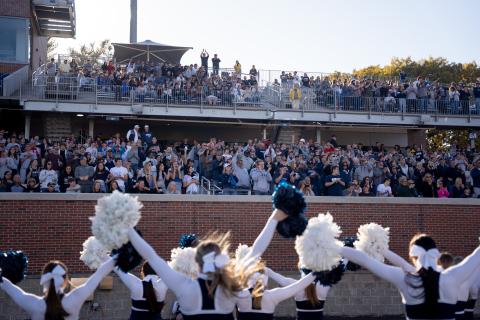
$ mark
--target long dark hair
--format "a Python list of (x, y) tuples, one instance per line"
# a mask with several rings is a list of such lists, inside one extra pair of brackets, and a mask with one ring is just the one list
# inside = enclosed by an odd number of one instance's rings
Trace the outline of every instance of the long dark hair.
[[(161, 308), (159, 304), (158, 303), (156, 294), (151, 280), (145, 283), (147, 284), (144, 287), (144, 296), (149, 305), (149, 311), (153, 313), (159, 313), (161, 312)], [(154, 271), (148, 263), (149, 262), (145, 262), (142, 266), (142, 270), (141, 272), (142, 278), (143, 278), (148, 275), (156, 275), (155, 271)]]
[[(64, 310), (62, 305), (61, 300), (64, 296), (58, 294), (55, 287), (54, 280), (50, 280), (48, 291), (45, 297), (46, 307), (45, 320), (63, 320), (70, 315)], [(60, 266), (64, 269), (66, 273), (63, 278), (67, 279), (68, 270), (66, 266), (62, 262), (58, 261), (51, 261), (47, 263), (43, 269), (42, 274), (52, 272), (55, 267)]]
[[(407, 285), (415, 289), (419, 289), (423, 287), (423, 291), (413, 298), (419, 299), (423, 298), (428, 308), (433, 310), (435, 308), (439, 298), (439, 283), (440, 273), (435, 270), (431, 267), (427, 269), (423, 267), (415, 274), (407, 274), (406, 278), (405, 278)], [(421, 247), (427, 251), (431, 249), (435, 249), (436, 247), (435, 241), (430, 237), (425, 234), (418, 234), (411, 239), (410, 246), (415, 245)]]

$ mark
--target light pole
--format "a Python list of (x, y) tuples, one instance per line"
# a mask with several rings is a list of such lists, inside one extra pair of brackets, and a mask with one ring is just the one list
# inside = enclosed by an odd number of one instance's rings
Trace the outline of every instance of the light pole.
[(137, 0), (130, 0), (131, 13), (130, 28), (130, 43), (136, 43), (137, 41)]

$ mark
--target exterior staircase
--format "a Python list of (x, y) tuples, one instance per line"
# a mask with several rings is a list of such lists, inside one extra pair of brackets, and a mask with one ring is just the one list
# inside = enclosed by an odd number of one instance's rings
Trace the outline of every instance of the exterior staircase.
[(44, 135), (48, 137), (53, 141), (58, 141), (67, 136), (71, 136), (72, 132), (72, 126), (71, 119), (70, 115), (66, 115), (50, 113), (43, 116), (44, 131)]

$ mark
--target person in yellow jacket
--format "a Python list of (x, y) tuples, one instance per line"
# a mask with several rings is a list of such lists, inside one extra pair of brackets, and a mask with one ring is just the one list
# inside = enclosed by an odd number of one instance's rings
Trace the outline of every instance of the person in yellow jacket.
[(295, 84), (293, 88), (291, 89), (289, 94), (291, 103), (292, 103), (292, 108), (296, 110), (298, 110), (300, 105), (300, 102), (302, 98), (302, 94), (301, 89), (300, 89), (298, 84)]
[(237, 76), (237, 77), (241, 78), (241, 65), (237, 59), (236, 62), (234, 66), (234, 71)]

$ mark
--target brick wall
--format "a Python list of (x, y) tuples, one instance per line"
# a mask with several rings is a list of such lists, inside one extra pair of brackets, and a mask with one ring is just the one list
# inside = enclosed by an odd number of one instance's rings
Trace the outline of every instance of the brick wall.
[(0, 73), (12, 73), (16, 71), (25, 66), (24, 64), (17, 64), (11, 63), (13, 64), (7, 63), (0, 63)]
[[(418, 232), (427, 232), (434, 236), (441, 250), (447, 250), (457, 255), (468, 255), (478, 244), (480, 217), (480, 202), (475, 200), (403, 199), (363, 199), (313, 198), (308, 201), (308, 216), (321, 212), (330, 211), (346, 235), (353, 235), (361, 223), (376, 222), (391, 228), (391, 249), (405, 256), (410, 237)], [(62, 259), (74, 274), (89, 272), (78, 259), (82, 243), (90, 234), (90, 222), (87, 217), (93, 215), (96, 195), (0, 194), (0, 249), (12, 248), (24, 250), (30, 257), (30, 278), (21, 285), (31, 292), (38, 292), (38, 273), (45, 262), (51, 259)], [(232, 230), (234, 249), (239, 242), (251, 244), (271, 212), (270, 197), (200, 196), (141, 196), (140, 200), (144, 203), (143, 216), (139, 226), (148, 242), (152, 244), (161, 256), (169, 258), (170, 249), (177, 246), (178, 235), (185, 232), (193, 232), (202, 235), (208, 230)], [(332, 315), (354, 316), (363, 315), (393, 315), (402, 313), (399, 295), (394, 287), (365, 271), (347, 273), (342, 281), (331, 290), (326, 306), (326, 313)], [(84, 316), (93, 319), (124, 319), (128, 313), (129, 305), (128, 293), (120, 282), (116, 280), (113, 291), (97, 291), (95, 300), (100, 303), (102, 310), (94, 314), (88, 314), (88, 305), (84, 309)], [(297, 275), (296, 267), (297, 257), (293, 247), (295, 242), (275, 237), (264, 257), (269, 266), (288, 275)], [(21, 318), (22, 312), (0, 291), (0, 319)], [(279, 316), (291, 316), (295, 311), (291, 300), (281, 304), (277, 310)]]
[(3, 0), (1, 1), (0, 10), (0, 16), (4, 16), (21, 17), (30, 18), (31, 16), (31, 9), (30, 0)]

